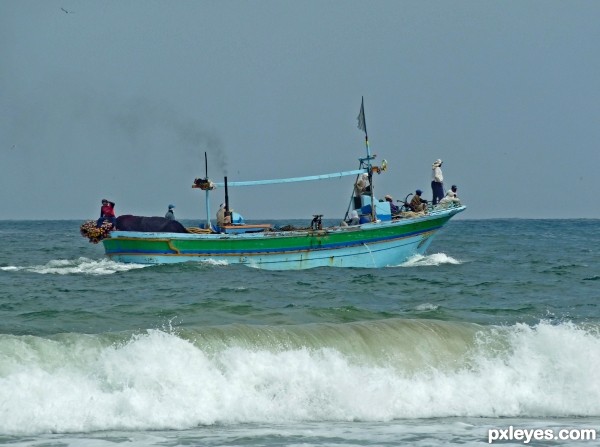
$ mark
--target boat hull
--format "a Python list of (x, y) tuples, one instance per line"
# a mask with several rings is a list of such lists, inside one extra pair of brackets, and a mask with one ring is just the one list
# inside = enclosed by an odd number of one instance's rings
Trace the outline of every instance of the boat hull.
[(444, 226), (451, 217), (465, 209), (461, 207), (441, 210), (419, 217), (394, 221), (370, 223), (352, 227), (338, 227), (319, 230), (310, 230), (237, 234), (200, 234), (154, 233), (113, 231), (110, 237), (103, 240), (106, 255), (115, 261), (128, 263), (151, 264), (163, 264), (196, 261), (246, 265), (262, 269), (281, 270), (295, 270), (327, 266), (334, 267), (382, 267), (399, 265), (416, 254), (424, 254), (437, 231)]

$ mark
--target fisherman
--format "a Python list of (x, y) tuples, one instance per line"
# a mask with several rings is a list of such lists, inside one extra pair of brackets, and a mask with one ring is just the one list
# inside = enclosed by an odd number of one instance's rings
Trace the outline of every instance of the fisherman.
[(421, 189), (417, 189), (410, 203), (410, 208), (415, 212), (425, 212), (427, 209), (427, 204), (429, 202), (421, 197), (422, 193)]
[(439, 202), (441, 206), (442, 205), (447, 206), (453, 204), (458, 205), (462, 204), (457, 194), (457, 187), (456, 185), (452, 185), (452, 186), (447, 192), (445, 197)]
[(175, 220), (174, 212), (173, 210), (175, 207), (175, 205), (171, 204), (169, 205), (168, 206), (168, 210), (166, 214), (165, 213), (165, 218), (171, 220)]
[(456, 185), (452, 185), (450, 189), (447, 193), (447, 195), (451, 195), (450, 196), (455, 198), (458, 199), (457, 191), (457, 187)]
[(357, 210), (352, 210), (350, 213), (348, 222), (346, 223), (350, 226), (359, 225), (360, 221), (360, 219)]
[(432, 204), (435, 205), (444, 197), (443, 180), (443, 174), (441, 168), (443, 162), (441, 159), (437, 159), (432, 166), (432, 179), (431, 186), (433, 195)]
[(217, 213), (217, 224), (220, 228), (226, 225), (231, 224), (231, 214), (232, 210), (231, 209), (229, 213), (226, 213), (226, 207), (225, 203), (222, 203)]
[(352, 210), (353, 211), (350, 211), (349, 217), (348, 219), (341, 222), (341, 226), (350, 226), (359, 225), (360, 221), (359, 216), (357, 210)]
[(106, 220), (110, 221), (113, 227), (116, 228), (116, 217), (114, 211), (115, 203), (107, 200), (108, 199), (102, 199), (102, 204), (100, 212), (100, 217), (97, 221), (97, 228), (100, 228), (104, 222)]
[(362, 173), (358, 178), (355, 184), (356, 192), (357, 195), (365, 194), (369, 195), (371, 192), (371, 188), (369, 180), (369, 175), (366, 173)]
[(390, 206), (390, 210), (392, 215), (396, 214), (400, 212), (400, 207), (399, 207), (393, 203), (393, 197), (390, 195), (385, 195), (384, 199), (385, 197), (386, 202), (389, 202)]

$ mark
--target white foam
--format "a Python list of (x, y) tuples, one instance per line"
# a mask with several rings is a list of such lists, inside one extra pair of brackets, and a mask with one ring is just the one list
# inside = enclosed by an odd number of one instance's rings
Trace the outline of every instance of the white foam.
[(415, 308), (415, 310), (420, 311), (431, 311), (438, 310), (439, 308), (439, 306), (431, 303), (422, 303), (424, 304), (417, 305)]
[(227, 266), (230, 264), (225, 260), (217, 260), (210, 258), (208, 259), (203, 259), (201, 262), (208, 265), (221, 266)]
[(54, 274), (65, 275), (74, 274), (105, 275), (147, 267), (147, 265), (118, 263), (106, 258), (95, 260), (81, 257), (74, 260), (52, 260), (47, 263), (42, 265), (24, 266), (9, 266), (0, 268), (5, 271), (24, 271), (42, 274)]
[(600, 336), (597, 330), (568, 324), (554, 325), (543, 323), (533, 327), (521, 324), (506, 328), (483, 328), (471, 350), (456, 357), (453, 367), (424, 366), (407, 370), (402, 362), (374, 363), (370, 358), (345, 355), (332, 348), (251, 348), (239, 346), (233, 340), (214, 352), (200, 340), (193, 342), (163, 331), (152, 330), (119, 344), (107, 345), (96, 337), (76, 335), (62, 340), (50, 340), (33, 337), (0, 336), (0, 346), (4, 355), (0, 363), (0, 434), (29, 434), (55, 432), (85, 432), (99, 430), (182, 429), (218, 423), (280, 423), (306, 421), (388, 421), (401, 418), (472, 417), (559, 417), (600, 415), (600, 387), (597, 380), (600, 367)]
[(437, 266), (445, 264), (452, 264), (456, 265), (461, 264), (461, 262), (443, 253), (437, 253), (424, 256), (417, 254), (413, 256), (405, 262), (400, 265), (403, 267), (409, 267), (432, 266)]

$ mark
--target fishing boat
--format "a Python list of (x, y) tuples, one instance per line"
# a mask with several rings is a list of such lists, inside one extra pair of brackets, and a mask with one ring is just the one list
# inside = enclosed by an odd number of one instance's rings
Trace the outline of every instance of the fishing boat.
[[(365, 134), (366, 157), (359, 158), (359, 168), (348, 171), (291, 178), (228, 182), (227, 176), (222, 183), (210, 181), (206, 167), (205, 178), (196, 178), (191, 186), (205, 192), (206, 222), (202, 228), (187, 228), (181, 232), (147, 231), (123, 231), (117, 219), (117, 229), (111, 231), (102, 241), (107, 256), (112, 260), (125, 263), (160, 264), (195, 261), (240, 264), (263, 269), (278, 270), (292, 270), (322, 267), (345, 267), (376, 268), (400, 265), (416, 254), (424, 254), (438, 231), (455, 215), (467, 209), (462, 204), (453, 202), (435, 206), (420, 212), (409, 211), (406, 199), (398, 213), (388, 201), (376, 199), (374, 176), (387, 170), (387, 161), (375, 164), (376, 156), (371, 154), (366, 126), (363, 99), (358, 119), (358, 126)], [(314, 215), (310, 225), (305, 228), (285, 227), (279, 228), (269, 223), (248, 223), (229, 207), (229, 188), (324, 180), (354, 175), (353, 192), (346, 213), (346, 218), (337, 225), (324, 227), (322, 215)], [(220, 212), (223, 219), (214, 223), (210, 217), (209, 200), (211, 192), (220, 187), (225, 187), (225, 204)], [(349, 216), (357, 216), (351, 221), (347, 221)]]

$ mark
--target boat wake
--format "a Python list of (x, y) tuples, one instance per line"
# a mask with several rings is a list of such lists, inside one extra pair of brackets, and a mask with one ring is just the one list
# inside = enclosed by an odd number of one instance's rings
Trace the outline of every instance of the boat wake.
[(445, 264), (451, 264), (458, 265), (462, 264), (462, 262), (443, 253), (437, 253), (433, 254), (424, 256), (419, 254), (415, 255), (399, 266), (404, 267), (410, 267), (433, 266), (437, 266)]
[(199, 261), (206, 265), (219, 266), (229, 266), (230, 264), (226, 261), (221, 260), (217, 260), (210, 258), (205, 260)]
[(98, 275), (105, 275), (147, 267), (148, 265), (118, 263), (107, 259), (94, 260), (81, 257), (73, 260), (52, 260), (47, 263), (42, 265), (24, 266), (10, 266), (0, 267), (0, 270), (7, 271), (22, 271), (41, 274), (53, 274), (64, 275), (75, 274)]
[(435, 311), (439, 309), (440, 307), (441, 306), (430, 303), (422, 303), (424, 304), (417, 305), (415, 308), (416, 311), (421, 311), (425, 312), (430, 311)]

